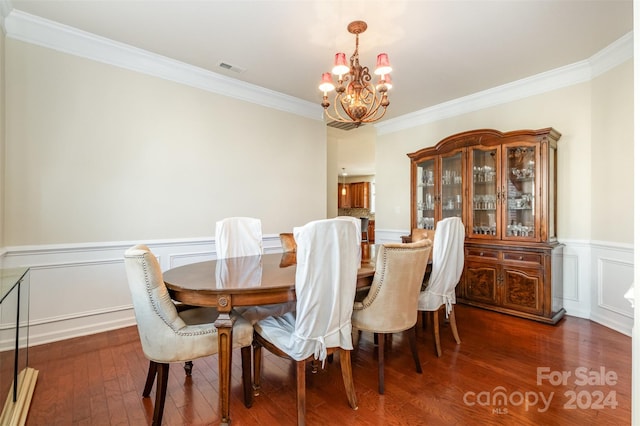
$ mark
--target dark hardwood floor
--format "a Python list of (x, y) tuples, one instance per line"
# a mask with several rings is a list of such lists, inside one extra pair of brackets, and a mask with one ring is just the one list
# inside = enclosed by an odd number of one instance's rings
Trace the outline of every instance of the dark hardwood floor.
[[(372, 336), (365, 333), (352, 357), (359, 409), (354, 411), (348, 405), (342, 383), (338, 357), (322, 371), (307, 376), (307, 424), (312, 425), (616, 425), (631, 425), (631, 338), (587, 320), (567, 317), (554, 327), (462, 305), (456, 305), (456, 314), (462, 345), (456, 345), (447, 326), (443, 326), (441, 334), (443, 356), (436, 358), (431, 333), (419, 327), (418, 340), (423, 374), (416, 373), (406, 337), (394, 334), (385, 356), (385, 396), (377, 393), (377, 358)], [(148, 363), (141, 350), (136, 327), (128, 328), (30, 348), (30, 365), (40, 372), (26, 425), (150, 425), (155, 388), (150, 398), (141, 398)], [(292, 363), (264, 352), (262, 391), (249, 410), (242, 403), (240, 350), (233, 353), (231, 416), (233, 425), (295, 425), (295, 371)], [(215, 356), (194, 361), (193, 377), (188, 378), (179, 364), (172, 364), (163, 425), (210, 425), (219, 423), (217, 361)]]

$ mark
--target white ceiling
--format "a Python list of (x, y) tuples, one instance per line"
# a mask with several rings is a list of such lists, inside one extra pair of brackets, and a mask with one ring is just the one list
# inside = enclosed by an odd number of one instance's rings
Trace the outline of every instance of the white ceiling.
[[(632, 30), (632, 0), (505, 0), (501, 1), (467, 0), (324, 1), (310, 0), (287, 1), (147, 0), (9, 0), (15, 9), (282, 93), (316, 103), (322, 100), (317, 88), (321, 73), (330, 70), (334, 53), (341, 51), (351, 55), (355, 47), (354, 37), (345, 30), (350, 21), (365, 20), (369, 28), (360, 38), (361, 64), (374, 67), (377, 53), (387, 52), (392, 63), (394, 87), (390, 93), (391, 106), (385, 118), (395, 117), (587, 59)], [(242, 74), (224, 70), (217, 65), (221, 61), (246, 69)]]

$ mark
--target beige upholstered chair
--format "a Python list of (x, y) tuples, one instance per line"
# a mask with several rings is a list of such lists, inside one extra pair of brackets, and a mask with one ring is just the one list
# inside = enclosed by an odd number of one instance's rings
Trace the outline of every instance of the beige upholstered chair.
[(350, 352), (353, 348), (351, 337), (351, 316), (358, 270), (360, 263), (360, 237), (357, 227), (348, 221), (337, 219), (316, 220), (294, 230), (297, 245), (297, 263), (295, 283), (297, 299), (296, 312), (260, 320), (254, 326), (254, 386), (259, 393), (261, 382), (261, 347), (265, 348), (276, 355), (294, 360), (296, 364), (298, 425), (305, 425), (305, 366), (307, 361), (317, 360), (323, 363), (327, 356), (336, 351), (340, 352), (340, 365), (349, 404), (354, 409), (358, 408), (352, 375)]
[(427, 240), (422, 240), (414, 243), (388, 243), (381, 246), (377, 255), (375, 272), (372, 284), (368, 293), (363, 300), (354, 302), (352, 318), (352, 327), (360, 332), (365, 331), (373, 332), (378, 341), (378, 371), (379, 393), (384, 395), (384, 338), (379, 338), (379, 334), (406, 332), (415, 362), (417, 373), (422, 372), (417, 349), (415, 334), (415, 327), (417, 320), (417, 300), (431, 248), (431, 242)]
[[(150, 360), (148, 373), (143, 393), (143, 397), (148, 397), (156, 377), (158, 378), (153, 418), (153, 425), (161, 425), (170, 363), (188, 361), (218, 353), (217, 331), (213, 324), (218, 314), (217, 310), (212, 308), (192, 308), (179, 313), (170, 298), (163, 280), (161, 269), (155, 257), (145, 245), (136, 245), (125, 252), (125, 265), (139, 334), (144, 354)], [(251, 407), (251, 379), (250, 374), (251, 348), (253, 328), (249, 322), (240, 317), (236, 317), (233, 332), (233, 346), (242, 348), (243, 382), (244, 387), (245, 405)]]
[(437, 356), (441, 357), (439, 310), (444, 307), (446, 316), (449, 321), (454, 338), (457, 344), (461, 342), (458, 333), (454, 310), (455, 298), (455, 289), (461, 277), (464, 264), (464, 245), (465, 231), (464, 226), (460, 218), (453, 217), (441, 220), (437, 223), (433, 246), (433, 254), (432, 269), (426, 289), (419, 294), (418, 309), (423, 312), (423, 324), (426, 324), (426, 313), (431, 312), (434, 343)]

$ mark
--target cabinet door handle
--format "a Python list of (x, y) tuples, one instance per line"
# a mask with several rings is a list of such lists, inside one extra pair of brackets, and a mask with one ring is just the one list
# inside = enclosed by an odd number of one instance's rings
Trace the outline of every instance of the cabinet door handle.
[(519, 260), (523, 260), (523, 256), (519, 256)]
[(484, 256), (484, 252), (480, 252), (479, 254), (480, 256)]

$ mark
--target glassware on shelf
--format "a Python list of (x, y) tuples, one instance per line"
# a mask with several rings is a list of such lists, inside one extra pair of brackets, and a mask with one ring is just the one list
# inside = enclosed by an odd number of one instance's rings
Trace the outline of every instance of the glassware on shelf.
[(433, 170), (423, 170), (422, 175), (422, 186), (433, 186), (434, 184), (433, 174)]
[(495, 168), (488, 166), (473, 166), (473, 181), (476, 183), (487, 183), (494, 182), (496, 177), (496, 173)]
[(418, 220), (418, 227), (423, 229), (432, 230), (434, 229), (435, 225), (435, 219), (432, 217), (425, 217)]

